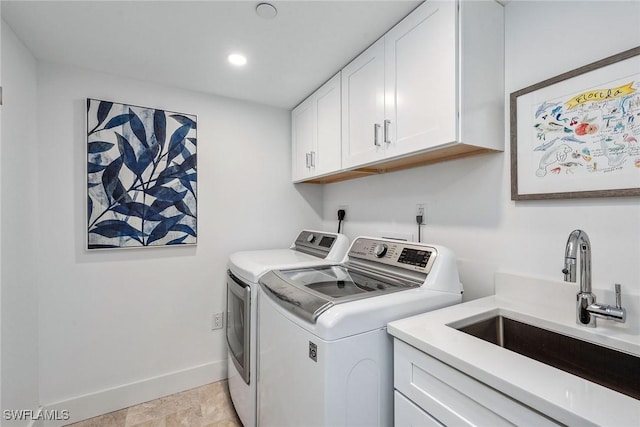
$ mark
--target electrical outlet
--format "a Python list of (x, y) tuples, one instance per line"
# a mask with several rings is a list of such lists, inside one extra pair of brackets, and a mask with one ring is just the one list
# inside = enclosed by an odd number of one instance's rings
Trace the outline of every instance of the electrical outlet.
[(223, 328), (224, 320), (224, 312), (220, 312), (218, 313), (214, 313), (213, 316), (212, 326), (212, 330), (220, 329)]
[(343, 227), (343, 222), (345, 221), (347, 216), (348, 206), (346, 205), (339, 205), (338, 208), (337, 212), (338, 226), (337, 233), (341, 233), (344, 231), (342, 225)]
[(425, 224), (426, 222), (426, 204), (424, 203), (417, 203), (416, 206), (416, 217), (418, 216), (422, 216), (422, 220), (421, 224)]

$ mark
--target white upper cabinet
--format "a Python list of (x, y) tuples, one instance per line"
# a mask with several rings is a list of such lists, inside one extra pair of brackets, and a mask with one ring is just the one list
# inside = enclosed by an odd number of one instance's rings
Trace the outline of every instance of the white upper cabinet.
[(385, 35), (385, 117), (390, 137), (386, 157), (405, 154), (456, 140), (457, 135), (456, 42), (456, 2), (428, 2), (402, 21)]
[(492, 1), (455, 2), (449, 1), (426, 1), (344, 69), (343, 74), (343, 168), (360, 167), (406, 156), (464, 144), (449, 153), (454, 156), (482, 149), (503, 150), (502, 122), (503, 118), (503, 11), (502, 6)]
[(338, 73), (302, 103), (292, 111), (292, 181), (297, 182), (340, 170), (341, 166), (341, 96), (340, 73)]
[[(307, 144), (294, 135), (294, 145), (300, 145), (297, 156), (308, 151), (315, 152), (317, 165), (306, 167), (306, 175), (294, 169), (294, 181), (330, 182), (376, 173), (386, 172), (476, 154), (504, 150), (504, 7), (492, 0), (457, 1), (431, 1), (427, 0), (342, 70), (341, 97), (341, 164), (332, 161), (330, 167), (324, 168), (327, 155), (338, 151), (318, 147), (317, 135), (312, 149), (301, 147)], [(321, 125), (316, 116), (314, 123), (333, 136), (336, 120), (325, 120)], [(307, 159), (303, 156), (295, 164), (308, 165)], [(303, 109), (308, 100), (294, 110)], [(314, 165), (312, 154), (310, 162)]]
[(342, 159), (344, 167), (349, 167), (374, 161), (381, 157), (384, 153), (382, 124), (384, 120), (384, 40), (381, 39), (360, 55), (342, 70), (342, 121), (343, 143)]
[(340, 72), (315, 92), (316, 125), (317, 124), (316, 136), (317, 137), (314, 157), (314, 171), (316, 176), (326, 174), (341, 169), (341, 79)]
[(293, 110), (291, 115), (292, 125), (292, 157), (293, 161), (292, 168), (292, 178), (294, 182), (306, 179), (312, 176), (310, 156), (314, 146), (314, 136), (316, 125), (314, 121), (313, 103), (311, 98), (309, 98)]

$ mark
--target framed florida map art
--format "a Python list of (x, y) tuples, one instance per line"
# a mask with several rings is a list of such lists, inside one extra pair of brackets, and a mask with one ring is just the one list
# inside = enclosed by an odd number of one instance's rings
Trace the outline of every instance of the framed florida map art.
[(557, 199), (566, 198), (640, 196), (640, 46), (568, 72), (515, 92), (510, 95), (511, 133), (511, 200)]
[(87, 104), (87, 248), (94, 249), (173, 246), (197, 243), (197, 117), (193, 115), (88, 98)]

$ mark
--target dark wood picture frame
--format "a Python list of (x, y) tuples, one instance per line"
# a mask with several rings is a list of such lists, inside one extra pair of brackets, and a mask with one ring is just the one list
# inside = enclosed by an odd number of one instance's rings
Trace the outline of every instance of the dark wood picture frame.
[[(560, 192), (541, 192), (533, 194), (520, 194), (518, 184), (518, 113), (517, 109), (518, 103), (518, 98), (522, 96), (593, 71), (640, 55), (640, 46), (628, 50), (548, 79), (517, 91), (510, 94), (510, 144), (511, 154), (510, 158), (511, 180), (511, 199), (515, 201), (528, 200), (560, 199), (606, 197), (617, 197), (640, 196), (640, 185), (634, 188), (606, 189)], [(640, 73), (640, 67), (637, 72)]]

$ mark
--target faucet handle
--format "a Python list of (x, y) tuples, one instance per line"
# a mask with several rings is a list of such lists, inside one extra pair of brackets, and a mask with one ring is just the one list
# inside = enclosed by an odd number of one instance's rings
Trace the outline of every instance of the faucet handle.
[(621, 299), (621, 285), (617, 283), (613, 286), (615, 286), (615, 300), (616, 308), (622, 308)]

